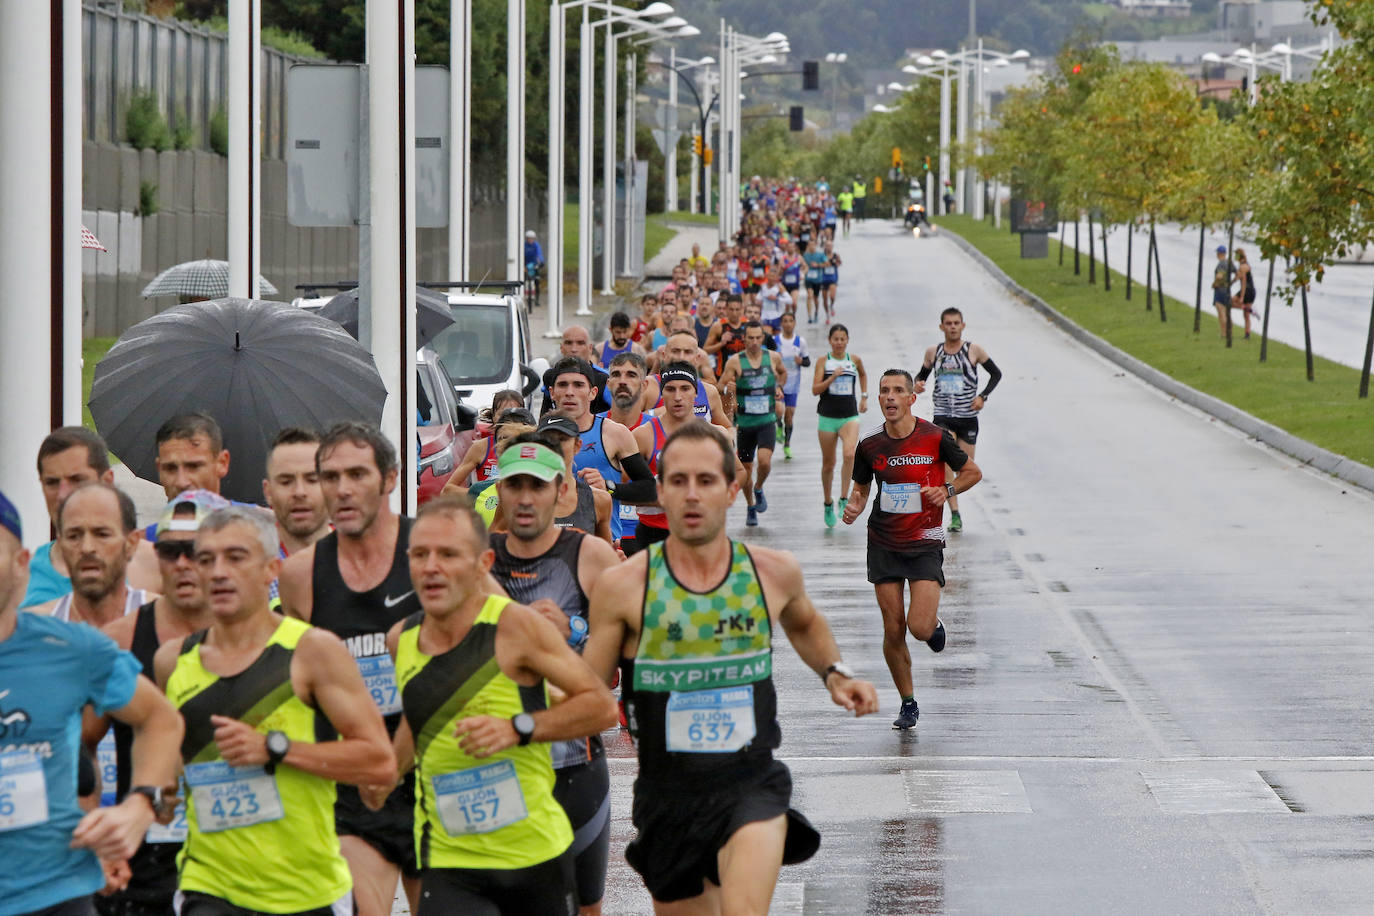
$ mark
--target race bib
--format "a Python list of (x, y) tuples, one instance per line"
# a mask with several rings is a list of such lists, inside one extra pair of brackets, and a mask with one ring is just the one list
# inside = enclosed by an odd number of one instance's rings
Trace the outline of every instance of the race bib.
[(896, 514), (919, 514), (922, 510), (921, 485), (917, 483), (901, 483), (899, 484), (883, 484), (880, 489), (880, 496), (879, 507), (884, 512)]
[(746, 747), (755, 738), (755, 723), (752, 684), (737, 687), (685, 692), (671, 692), (666, 711), (666, 742), (669, 752), (702, 753), (731, 753)]
[(186, 765), (185, 777), (195, 804), (198, 827), (201, 832), (208, 833), (241, 828), (282, 819), (284, 812), (274, 776), (261, 767), (236, 768), (223, 761)]
[(40, 758), (31, 751), (20, 750), (0, 755), (0, 832), (14, 830), (45, 823), (49, 817), (45, 776)]
[(101, 782), (100, 807), (108, 807), (117, 803), (117, 779), (118, 775), (117, 752), (113, 729), (112, 728), (104, 734), (97, 746), (96, 753)]
[(633, 521), (638, 519), (639, 513), (639, 507), (632, 505), (621, 503), (618, 510), (619, 518), (623, 521)]
[(182, 798), (175, 808), (172, 821), (167, 826), (155, 821), (149, 827), (145, 836), (145, 841), (150, 844), (167, 843), (184, 843), (187, 837), (187, 819), (184, 787), (181, 791)]
[(390, 655), (380, 655), (359, 657), (357, 662), (366, 687), (374, 703), (384, 716), (402, 712), (402, 706), (396, 682), (394, 664)]
[(832, 383), (830, 389), (831, 394), (839, 396), (852, 396), (854, 392), (854, 376), (846, 372), (837, 377)]
[(432, 778), (437, 810), (445, 831), (452, 836), (489, 833), (524, 819), (528, 815), (523, 795), (513, 761), (504, 760), (489, 764)]
[(966, 391), (967, 380), (961, 372), (942, 373), (936, 375), (936, 393), (945, 396), (956, 396), (961, 395)]
[(748, 415), (764, 415), (770, 413), (773, 409), (768, 395), (763, 395), (751, 394), (743, 397), (742, 402), (742, 412)]

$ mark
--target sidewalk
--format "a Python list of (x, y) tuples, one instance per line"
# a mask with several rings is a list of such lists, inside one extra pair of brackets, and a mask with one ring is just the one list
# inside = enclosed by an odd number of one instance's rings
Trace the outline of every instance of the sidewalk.
[(699, 244), (702, 255), (708, 258), (718, 249), (718, 234), (715, 226), (692, 223), (666, 223), (678, 233), (665, 244), (662, 250), (645, 264), (645, 281), (670, 278), (672, 268), (685, 258), (690, 257), (693, 244)]

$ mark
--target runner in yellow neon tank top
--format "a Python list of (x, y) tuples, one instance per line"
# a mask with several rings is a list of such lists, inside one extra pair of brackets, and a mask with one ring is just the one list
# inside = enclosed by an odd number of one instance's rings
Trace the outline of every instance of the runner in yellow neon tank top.
[(592, 597), (590, 636), (584, 657), (608, 682), (620, 664), (627, 712), (641, 763), (632, 816), (638, 833), (625, 855), (644, 879), (659, 911), (676, 901), (687, 901), (707, 912), (766, 912), (781, 864), (805, 861), (817, 848), (820, 838), (803, 817), (790, 809), (791, 773), (771, 755), (780, 742), (771, 674), (773, 637), (780, 624), (804, 661), (823, 679), (833, 702), (860, 715), (877, 711), (876, 691), (845, 668), (827, 622), (807, 597), (798, 562), (790, 553), (734, 543), (725, 535), (726, 512), (739, 492), (730, 443), (710, 425), (694, 418), (669, 437), (658, 457), (659, 501), (669, 522), (670, 537), (601, 575)]

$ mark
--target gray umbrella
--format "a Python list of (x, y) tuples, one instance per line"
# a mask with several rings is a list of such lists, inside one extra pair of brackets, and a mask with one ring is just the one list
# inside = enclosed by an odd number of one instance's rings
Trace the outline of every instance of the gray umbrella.
[[(141, 294), (144, 298), (166, 295), (174, 295), (212, 299), (227, 296), (229, 290), (228, 261), (209, 259), (202, 259), (182, 263), (166, 269), (156, 276), (143, 290)], [(259, 289), (261, 295), (278, 295), (278, 289), (259, 275)]]
[(322, 428), (343, 419), (379, 423), (387, 393), (369, 352), (332, 322), (285, 303), (230, 298), (176, 306), (143, 321), (126, 331), (95, 369), (89, 405), (97, 428), (113, 452), (140, 478), (157, 481), (155, 432), (168, 418), (201, 410), (218, 420), (231, 457), (230, 470), (220, 487), (225, 497), (259, 503), (267, 449), (276, 432), (288, 425)]
[[(416, 347), (423, 347), (454, 322), (446, 295), (424, 287), (416, 286)], [(336, 295), (316, 313), (338, 323), (350, 334), (357, 338), (359, 327), (359, 290), (355, 288)]]

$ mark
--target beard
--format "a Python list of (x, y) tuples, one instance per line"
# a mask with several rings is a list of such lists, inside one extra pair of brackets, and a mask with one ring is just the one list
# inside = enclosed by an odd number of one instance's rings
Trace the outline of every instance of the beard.
[[(92, 603), (98, 602), (111, 594), (125, 577), (126, 567), (111, 563), (102, 562), (100, 574), (94, 578), (83, 576), (78, 580), (78, 574), (72, 576), (73, 591)], [(73, 572), (88, 559), (83, 557), (81, 561), (70, 568)]]

